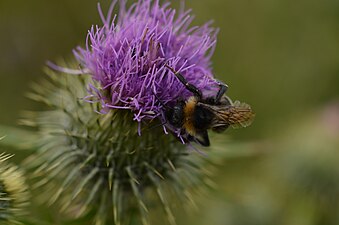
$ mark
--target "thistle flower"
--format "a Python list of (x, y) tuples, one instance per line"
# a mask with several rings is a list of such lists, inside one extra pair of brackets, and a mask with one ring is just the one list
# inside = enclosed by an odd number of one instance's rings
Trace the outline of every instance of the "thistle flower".
[(16, 224), (20, 224), (18, 220), (25, 212), (25, 207), (28, 202), (28, 189), (25, 183), (23, 173), (15, 166), (4, 162), (13, 156), (2, 153), (0, 155), (0, 224), (9, 224), (7, 225)]
[(165, 121), (163, 105), (172, 106), (180, 99), (186, 99), (192, 95), (169, 70), (165, 65), (170, 66), (185, 76), (186, 80), (208, 95), (211, 90), (216, 90), (218, 84), (213, 78), (210, 59), (216, 45), (216, 38), (217, 30), (210, 27), (208, 23), (200, 27), (189, 27), (193, 17), (189, 14), (190, 10), (184, 11), (183, 7), (178, 13), (173, 9), (169, 8), (168, 2), (160, 6), (158, 1), (146, 0), (135, 3), (126, 11), (125, 1), (120, 1), (120, 11), (118, 16), (112, 16), (112, 12), (117, 1), (113, 1), (106, 19), (99, 6), (99, 12), (104, 23), (103, 27), (93, 26), (89, 31), (86, 42), (86, 48), (79, 47), (73, 52), (83, 69), (74, 73), (89, 73), (95, 81), (99, 82), (99, 87), (91, 86), (90, 100), (94, 97), (101, 102), (102, 112), (106, 112), (110, 109), (127, 109), (133, 112), (133, 119), (139, 122), (161, 117)]
[[(207, 95), (218, 87), (217, 82), (213, 79), (210, 66), (210, 58), (214, 50), (216, 31), (207, 24), (201, 27), (188, 28), (192, 18), (187, 11), (181, 10), (178, 14), (166, 3), (160, 6), (158, 1), (145, 0), (136, 2), (127, 11), (125, 1), (121, 1), (119, 15), (112, 18), (112, 14), (116, 1), (112, 4), (106, 19), (99, 7), (99, 12), (104, 23), (103, 27), (93, 27), (89, 32), (85, 49), (78, 47), (74, 52), (82, 70), (66, 69), (50, 64), (58, 73), (48, 70), (49, 80), (34, 86), (35, 92), (29, 95), (32, 99), (46, 103), (50, 107), (48, 111), (29, 113), (24, 123), (39, 128), (38, 153), (30, 157), (29, 164), (35, 168), (36, 186), (45, 188), (46, 198), (50, 204), (59, 203), (69, 216), (82, 216), (92, 213), (96, 215), (94, 219), (95, 224), (124, 224), (135, 215), (145, 224), (149, 224), (148, 213), (152, 205), (158, 206), (157, 202), (161, 203), (170, 223), (175, 224), (175, 218), (171, 209), (171, 193), (177, 195), (179, 200), (185, 203), (192, 202), (192, 187), (198, 190), (210, 182), (207, 177), (203, 158), (188, 154), (183, 145), (170, 135), (166, 135), (157, 118), (164, 120), (164, 105), (172, 106), (180, 99), (188, 98), (191, 94), (166, 67), (167, 64), (184, 75), (187, 80), (196, 86)], [(66, 74), (83, 74), (79, 77)], [(154, 194), (158, 196), (158, 200), (154, 200)], [(67, 73), (62, 76), (59, 72)]]

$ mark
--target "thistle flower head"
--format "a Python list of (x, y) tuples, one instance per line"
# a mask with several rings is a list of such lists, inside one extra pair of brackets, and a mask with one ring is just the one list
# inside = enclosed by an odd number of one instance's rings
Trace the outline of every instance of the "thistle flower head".
[[(204, 187), (203, 183), (210, 183), (208, 179), (202, 179), (205, 172), (201, 159), (187, 154), (184, 146), (170, 135), (166, 135), (157, 121), (151, 120), (159, 117), (165, 120), (164, 105), (173, 106), (178, 100), (187, 98), (192, 95), (167, 66), (171, 67), (185, 76), (188, 82), (192, 83), (206, 95), (218, 86), (211, 73), (210, 58), (214, 49), (216, 31), (207, 25), (189, 28), (192, 18), (187, 11), (182, 10), (177, 13), (166, 3), (160, 6), (158, 1), (146, 0), (137, 2), (126, 10), (125, 1), (120, 1), (120, 10), (118, 16), (111, 16), (117, 1), (113, 1), (107, 17), (98, 9), (104, 23), (103, 27), (92, 27), (87, 37), (86, 48), (79, 47), (74, 51), (76, 58), (83, 69), (77, 71), (51, 66), (63, 72), (84, 74), (80, 76), (54, 74), (49, 70), (50, 80), (34, 86), (35, 92), (30, 94), (31, 99), (44, 102), (50, 107), (48, 111), (29, 114), (27, 124), (37, 126), (40, 133), (38, 144), (39, 153), (32, 155), (29, 165), (33, 166), (38, 180), (36, 186), (48, 188), (46, 198), (50, 203), (59, 202), (63, 211), (70, 212), (71, 216), (82, 216), (89, 212), (95, 212), (95, 224), (113, 223), (117, 225), (125, 222), (134, 215), (138, 207), (138, 216), (143, 224), (148, 224), (147, 215), (151, 205), (147, 193), (148, 189), (155, 194), (173, 225), (175, 220), (170, 207), (170, 193), (176, 194), (182, 202), (191, 202), (191, 186)], [(147, 126), (139, 126), (143, 121), (147, 121)], [(83, 96), (88, 96), (85, 102)], [(106, 112), (101, 114), (95, 111)]]
[(102, 27), (92, 27), (88, 34), (86, 48), (77, 48), (74, 52), (77, 59), (84, 68), (84, 72), (89, 72), (94, 80), (99, 81), (100, 87), (91, 87), (92, 92), (101, 102), (104, 110), (118, 108), (131, 110), (134, 114), (133, 119), (139, 122), (145, 119), (153, 119), (160, 116), (164, 118), (163, 105), (173, 105), (180, 99), (186, 99), (192, 95), (176, 77), (165, 65), (169, 65), (177, 71), (184, 75), (187, 81), (193, 84), (199, 89), (207, 93), (217, 86), (210, 67), (210, 60), (216, 44), (216, 31), (207, 24), (200, 27), (189, 27), (193, 18), (188, 11), (181, 10), (177, 12), (169, 7), (169, 2), (159, 6), (159, 1), (146, 0), (136, 2), (127, 10), (125, 6), (125, 1), (120, 1), (120, 11), (118, 16), (112, 16), (113, 9), (117, 0), (113, 2), (106, 18), (98, 7), (104, 24)]
[(18, 219), (23, 215), (25, 211), (25, 207), (28, 202), (28, 189), (25, 184), (24, 177), (22, 173), (16, 166), (4, 162), (13, 156), (2, 153), (0, 155), (0, 224), (19, 224)]

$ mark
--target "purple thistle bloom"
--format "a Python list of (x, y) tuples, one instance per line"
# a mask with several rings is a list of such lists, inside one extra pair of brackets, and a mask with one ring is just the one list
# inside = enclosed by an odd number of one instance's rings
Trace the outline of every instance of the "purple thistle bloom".
[[(113, 16), (113, 10), (118, 0), (114, 0), (106, 18), (99, 7), (99, 12), (104, 25), (100, 27), (92, 27), (88, 34), (85, 48), (78, 47), (74, 52), (76, 58), (81, 65), (82, 70), (69, 69), (49, 64), (54, 69), (70, 74), (86, 74), (91, 76), (68, 76), (64, 79), (48, 70), (50, 80), (35, 86), (35, 91), (29, 95), (32, 99), (47, 104), (51, 110), (28, 115), (28, 120), (22, 122), (37, 127), (40, 135), (36, 143), (39, 150), (31, 159), (31, 165), (39, 176), (38, 184), (46, 187), (46, 193), (55, 193), (52, 197), (48, 194), (46, 200), (51, 204), (58, 201), (63, 204), (62, 209), (69, 208), (71, 217), (97, 214), (94, 219), (96, 224), (123, 224), (132, 218), (139, 216), (144, 225), (148, 224), (148, 205), (154, 208), (158, 207), (150, 193), (156, 194), (166, 213), (170, 223), (175, 225), (175, 218), (171, 211), (171, 197), (178, 196), (183, 204), (192, 201), (190, 191), (195, 187), (204, 187), (208, 183), (204, 160), (185, 154), (185, 146), (174, 140), (172, 136), (164, 135), (160, 126), (138, 137), (136, 130), (145, 122), (150, 126), (161, 123), (151, 121), (159, 118), (163, 124), (164, 131), (169, 130), (177, 135), (183, 143), (190, 142), (190, 133), (185, 129), (167, 121), (169, 109), (182, 103), (193, 95), (174, 73), (179, 72), (190, 83), (197, 87), (203, 94), (202, 99), (215, 95), (220, 90), (219, 83), (213, 77), (210, 62), (216, 43), (216, 31), (207, 24), (200, 27), (189, 27), (193, 18), (182, 8), (178, 13), (169, 7), (169, 2), (162, 5), (156, 0), (140, 0), (127, 9), (125, 0), (120, 0), (120, 11), (118, 16)], [(93, 112), (99, 108), (107, 114), (103, 115)], [(87, 102), (82, 101), (79, 97), (85, 97)]]
[(190, 14), (190, 10), (184, 11), (183, 6), (178, 13), (173, 9), (169, 8), (170, 2), (159, 6), (159, 1), (146, 0), (135, 3), (127, 10), (125, 6), (125, 1), (121, 0), (119, 15), (111, 15), (118, 0), (114, 0), (110, 8), (107, 17), (104, 16), (98, 4), (99, 11), (104, 27), (92, 26), (88, 34), (85, 48), (78, 47), (74, 52), (76, 58), (84, 68), (83, 73), (89, 73), (100, 84), (99, 88), (94, 85), (90, 86), (90, 93), (102, 102), (103, 112), (112, 109), (130, 109), (134, 114), (134, 120), (139, 122), (160, 117), (165, 122), (164, 105), (173, 106), (178, 100), (186, 99), (192, 95), (170, 70), (165, 66), (166, 64), (182, 74), (188, 81), (193, 84), (206, 95), (217, 89), (217, 83), (213, 78), (210, 60), (215, 48), (217, 30), (210, 27), (209, 23), (199, 27), (188, 27), (193, 19)]

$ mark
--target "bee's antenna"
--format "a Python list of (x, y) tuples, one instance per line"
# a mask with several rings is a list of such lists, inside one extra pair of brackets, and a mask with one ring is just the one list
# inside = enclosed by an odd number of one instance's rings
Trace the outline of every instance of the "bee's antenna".
[(159, 102), (161, 105), (162, 106), (166, 109), (166, 110), (171, 109), (171, 108), (164, 104), (161, 100), (157, 95), (156, 92), (155, 94), (153, 90), (152, 92), (155, 97)]
[(174, 70), (174, 68), (170, 66), (166, 63), (165, 62), (164, 66), (169, 69), (176, 75), (178, 74), (178, 72)]
[(197, 97), (200, 99), (202, 98), (202, 94), (200, 90), (192, 84), (187, 81), (184, 77), (183, 75), (176, 71), (166, 63), (165, 62), (164, 66), (172, 71), (182, 84)]

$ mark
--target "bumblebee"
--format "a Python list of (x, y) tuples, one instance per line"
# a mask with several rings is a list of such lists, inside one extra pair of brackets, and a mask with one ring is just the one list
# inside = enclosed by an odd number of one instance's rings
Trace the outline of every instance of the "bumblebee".
[(177, 72), (171, 67), (166, 64), (165, 65), (179, 80), (193, 95), (186, 100), (179, 100), (172, 108), (166, 107), (165, 115), (168, 123), (173, 127), (182, 129), (186, 135), (188, 141), (193, 141), (205, 146), (209, 146), (210, 144), (207, 130), (211, 129), (212, 131), (220, 133), (226, 130), (230, 126), (236, 128), (249, 126), (253, 120), (255, 115), (248, 104), (235, 101), (233, 104), (230, 98), (225, 95), (228, 88), (228, 86), (218, 81), (219, 89), (216, 95), (212, 97), (204, 98), (201, 91), (196, 87), (194, 85), (187, 82), (183, 75)]

